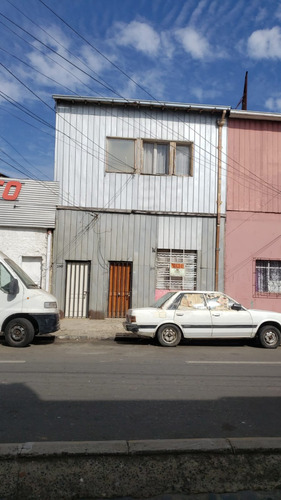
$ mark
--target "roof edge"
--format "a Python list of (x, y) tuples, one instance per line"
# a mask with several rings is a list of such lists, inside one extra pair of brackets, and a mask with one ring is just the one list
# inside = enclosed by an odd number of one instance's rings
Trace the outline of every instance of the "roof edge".
[(56, 95), (56, 94), (52, 96), (57, 103), (62, 102), (80, 103), (87, 104), (91, 104), (113, 106), (135, 107), (136, 108), (145, 107), (162, 109), (163, 110), (167, 109), (187, 111), (215, 112), (230, 111), (232, 107), (221, 105), (209, 105), (189, 103), (159, 101), (124, 99), (98, 98), (88, 96)]
[(263, 112), (259, 111), (239, 110), (230, 110), (229, 118), (249, 119), (256, 120), (278, 121), (281, 121), (281, 113)]

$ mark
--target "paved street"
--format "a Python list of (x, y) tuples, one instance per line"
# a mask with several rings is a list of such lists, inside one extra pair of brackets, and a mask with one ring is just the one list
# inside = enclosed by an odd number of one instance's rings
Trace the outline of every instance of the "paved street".
[(176, 348), (162, 348), (152, 342), (138, 339), (121, 339), (115, 340), (102, 340), (90, 342), (71, 342), (40, 339), (26, 349), (12, 349), (0, 343), (0, 390), (1, 412), (0, 442), (143, 439), (170, 439), (200, 437), (213, 437), (281, 436), (280, 416), (281, 412), (281, 347), (275, 350), (265, 350), (245, 341), (215, 342), (200, 341), (182, 344)]

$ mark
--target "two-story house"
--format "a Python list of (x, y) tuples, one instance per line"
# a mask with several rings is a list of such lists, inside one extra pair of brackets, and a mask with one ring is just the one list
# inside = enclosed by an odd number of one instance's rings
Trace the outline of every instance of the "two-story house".
[(230, 107), (212, 106), (56, 95), (56, 134), (55, 179), (60, 185), (60, 201), (58, 209), (54, 242), (54, 289), (62, 313), (67, 317), (88, 317), (92, 318), (123, 317), (128, 307), (149, 305), (168, 290), (189, 289), (224, 289), (224, 226), (225, 222), (227, 130), (226, 122)]

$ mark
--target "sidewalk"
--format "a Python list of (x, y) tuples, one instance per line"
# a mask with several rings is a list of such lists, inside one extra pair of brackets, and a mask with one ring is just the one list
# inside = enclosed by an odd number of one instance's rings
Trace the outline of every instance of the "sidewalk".
[(60, 330), (52, 334), (59, 340), (70, 340), (75, 341), (106, 339), (114, 339), (118, 336), (127, 337), (136, 337), (133, 333), (125, 331), (123, 324), (124, 318), (115, 319), (111, 318), (107, 318), (103, 320), (78, 319), (74, 318), (74, 319), (65, 318), (60, 320)]

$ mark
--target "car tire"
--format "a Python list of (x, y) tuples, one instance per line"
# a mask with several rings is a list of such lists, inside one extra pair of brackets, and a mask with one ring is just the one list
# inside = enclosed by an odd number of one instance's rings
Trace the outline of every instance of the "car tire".
[(6, 342), (9, 346), (14, 347), (24, 347), (28, 345), (32, 342), (35, 333), (34, 328), (31, 322), (24, 318), (15, 318), (8, 323), (5, 328), (4, 333)]
[(263, 327), (262, 327), (259, 333), (259, 339), (261, 344), (263, 348), (273, 349), (277, 348), (280, 344), (280, 330), (276, 327), (272, 325), (267, 325)]
[(171, 324), (166, 324), (159, 327), (157, 334), (157, 338), (160, 344), (165, 347), (174, 347), (178, 345), (182, 337), (180, 329), (175, 325)]

